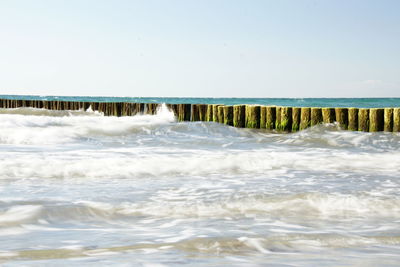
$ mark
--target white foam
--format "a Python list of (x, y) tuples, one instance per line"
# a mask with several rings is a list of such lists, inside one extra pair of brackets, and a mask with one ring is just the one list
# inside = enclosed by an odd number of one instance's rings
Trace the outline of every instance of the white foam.
[(374, 173), (378, 174), (396, 175), (400, 170), (400, 152), (381, 153), (377, 154), (338, 152), (315, 151), (279, 152), (268, 150), (243, 151), (239, 153), (231, 150), (219, 151), (195, 150), (187, 150), (175, 151), (169, 148), (156, 148), (140, 146), (122, 150), (103, 149), (73, 152), (59, 152), (43, 153), (39, 156), (34, 157), (30, 154), (8, 153), (8, 157), (3, 157), (0, 161), (2, 172), (1, 178), (24, 178), (31, 177), (54, 178), (116, 178), (120, 177), (131, 178), (147, 176), (155, 177), (168, 176), (203, 175), (219, 174), (224, 175), (253, 174), (264, 174), (287, 170), (296, 171), (362, 173), (370, 175)]
[(25, 109), (7, 110), (7, 113), (0, 114), (0, 144), (20, 144), (35, 145), (58, 144), (63, 144), (74, 141), (78, 138), (89, 138), (95, 136), (111, 136), (126, 135), (136, 131), (144, 126), (157, 125), (174, 122), (175, 120), (173, 112), (169, 111), (165, 104), (159, 108), (156, 115), (140, 115), (128, 117), (107, 117), (103, 116), (97, 112), (89, 111), (54, 111), (38, 109)]
[[(173, 227), (181, 222), (179, 218), (196, 217), (206, 217), (223, 218), (227, 216), (235, 217), (238, 216), (253, 217), (253, 215), (264, 216), (294, 217), (299, 219), (306, 218), (320, 219), (329, 218), (333, 219), (340, 218), (353, 218), (357, 217), (370, 218), (395, 218), (400, 219), (400, 198), (379, 198), (362, 195), (358, 196), (352, 195), (334, 194), (305, 193), (285, 196), (248, 196), (237, 199), (227, 199), (223, 201), (215, 201), (211, 203), (196, 200), (190, 201), (185, 198), (184, 202), (178, 201), (167, 201), (160, 195), (157, 201), (151, 201), (143, 203), (123, 203), (112, 206), (107, 203), (89, 203), (84, 202), (92, 208), (96, 208), (96, 213), (102, 212), (110, 216), (118, 214), (126, 216), (135, 215), (142, 215), (171, 218), (177, 218), (172, 223), (160, 225), (160, 229), (167, 227)], [(280, 228), (303, 229), (305, 228), (281, 222), (274, 224)], [(184, 238), (183, 233), (179, 238)], [(150, 223), (154, 223), (153, 219)]]

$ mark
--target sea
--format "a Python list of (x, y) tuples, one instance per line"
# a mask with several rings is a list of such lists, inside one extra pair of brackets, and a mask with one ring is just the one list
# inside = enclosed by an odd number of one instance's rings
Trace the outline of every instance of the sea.
[[(156, 115), (138, 115), (130, 117), (109, 117), (93, 110), (56, 111), (30, 108), (0, 109), (0, 265), (5, 266), (291, 266), (400, 266), (400, 133), (377, 132), (373, 133), (343, 131), (335, 124), (318, 125), (299, 132), (285, 134), (256, 129), (240, 129), (212, 122), (178, 122), (166, 105), (161, 105)], [(159, 103), (204, 103), (339, 107), (400, 107), (400, 98), (343, 99), (147, 98), (73, 97), (49, 96), (7, 96), (0, 98), (85, 101), (105, 101)]]

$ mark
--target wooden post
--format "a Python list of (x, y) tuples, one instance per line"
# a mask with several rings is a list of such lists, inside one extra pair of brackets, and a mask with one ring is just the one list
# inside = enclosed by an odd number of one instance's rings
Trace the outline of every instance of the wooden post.
[(266, 108), (268, 107), (264, 106), (261, 106), (260, 109), (260, 127), (261, 129), (265, 129), (266, 127)]
[(281, 109), (280, 124), (280, 128), (279, 130), (284, 132), (288, 132), (291, 130), (292, 126), (292, 108), (290, 107), (282, 107)]
[(224, 107), (226, 106), (222, 105), (219, 105), (218, 108), (218, 122), (220, 123), (224, 123)]
[(319, 124), (323, 122), (322, 113), (322, 109), (320, 108), (311, 108), (311, 118), (310, 122), (311, 126), (314, 126)]
[(206, 121), (213, 121), (213, 106), (210, 104), (207, 105), (206, 116)]
[(297, 107), (293, 107), (292, 110), (292, 132), (296, 132), (299, 131), (300, 125), (300, 118), (301, 108)]
[(242, 128), (245, 127), (245, 112), (246, 106), (244, 105), (237, 105), (233, 106), (233, 126)]
[(200, 120), (199, 111), (199, 105), (197, 104), (193, 104), (191, 106), (192, 108), (191, 112), (192, 116), (191, 117), (191, 121), (198, 121)]
[(393, 132), (400, 132), (400, 108), (394, 108), (393, 111)]
[(179, 116), (178, 117), (178, 121), (190, 121), (191, 115), (191, 104), (179, 104), (178, 107)]
[(358, 108), (349, 108), (348, 111), (348, 130), (355, 131), (359, 130), (358, 129), (358, 112), (359, 112)]
[(276, 116), (276, 107), (272, 107), (268, 106), (266, 109), (266, 129), (271, 130), (273, 130), (275, 128)]
[(335, 120), (335, 109), (333, 108), (322, 108), (322, 112), (323, 122), (326, 123), (333, 123)]
[(341, 129), (347, 130), (348, 126), (348, 109), (346, 108), (335, 108), (336, 122), (338, 122), (339, 125)]
[(214, 104), (212, 105), (213, 109), (213, 121), (215, 122), (219, 122), (218, 115), (218, 107), (221, 105), (217, 104)]
[(259, 128), (260, 126), (260, 106), (250, 105), (246, 105), (245, 111), (246, 113), (245, 124), (246, 128)]
[(384, 110), (380, 108), (371, 108), (370, 111), (369, 117), (370, 123), (369, 131), (372, 132), (383, 131), (384, 127)]
[(207, 105), (205, 104), (200, 104), (198, 105), (199, 111), (198, 109), (199, 119), (201, 121), (207, 121), (206, 117), (207, 109)]
[(232, 126), (233, 124), (233, 106), (224, 106), (223, 109), (224, 124)]
[(281, 108), (283, 107), (277, 106), (276, 108), (276, 112), (275, 116), (276, 114), (275, 123), (275, 129), (278, 131), (280, 131), (281, 127)]
[(369, 131), (369, 109), (365, 108), (360, 108), (358, 114), (358, 131), (362, 131), (367, 132)]
[(387, 132), (392, 132), (393, 130), (393, 108), (385, 108), (384, 111), (384, 131)]
[(300, 122), (300, 130), (303, 130), (309, 127), (310, 127), (311, 121), (311, 108), (306, 107), (302, 107), (301, 109)]

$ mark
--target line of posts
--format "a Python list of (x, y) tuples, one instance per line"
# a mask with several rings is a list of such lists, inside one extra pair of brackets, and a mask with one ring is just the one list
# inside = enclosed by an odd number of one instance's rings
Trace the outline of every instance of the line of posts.
[[(400, 132), (400, 108), (332, 108), (310, 107), (295, 107), (251, 105), (233, 105), (207, 104), (167, 104), (168, 108), (173, 111), (178, 121), (205, 121), (222, 123), (231, 126), (245, 128), (253, 128), (270, 130), (274, 130), (278, 132), (295, 132), (316, 125), (323, 123), (336, 123), (344, 130), (372, 132), (382, 131), (389, 132)], [(26, 100), (0, 99), (0, 108), (18, 108), (23, 107), (40, 108), (52, 110), (86, 110), (90, 108), (94, 111), (98, 111), (103, 113), (107, 116), (132, 116), (138, 114), (156, 114), (157, 110), (161, 104), (155, 103), (106, 102), (84, 102), (62, 101)]]

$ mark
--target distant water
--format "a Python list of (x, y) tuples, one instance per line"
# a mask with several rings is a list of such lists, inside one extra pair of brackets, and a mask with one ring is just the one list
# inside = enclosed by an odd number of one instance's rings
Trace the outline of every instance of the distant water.
[[(105, 117), (100, 113), (89, 111), (55, 111), (27, 108), (0, 110), (0, 264), (6, 266), (80, 266), (84, 265), (163, 266), (179, 265), (194, 266), (400, 266), (400, 134), (339, 131), (334, 124), (317, 126), (292, 134), (276, 134), (258, 130), (234, 128), (211, 122), (177, 122), (171, 112), (164, 106), (154, 115), (140, 115), (132, 117)], [(329, 100), (332, 105), (352, 105), (365, 101), (357, 100)], [(386, 105), (399, 101), (386, 99), (379, 103)], [(289, 106), (303, 100), (286, 100)], [(322, 101), (305, 99), (305, 105)], [(151, 99), (134, 99), (134, 101), (147, 102)], [(186, 102), (205, 102), (188, 98)], [(180, 98), (165, 102), (181, 102)]]
[(349, 107), (368, 108), (391, 107), (400, 107), (400, 98), (173, 98), (151, 97), (100, 97), (78, 96), (32, 96), (10, 95), (0, 95), (0, 99), (13, 99), (36, 100), (51, 100), (74, 101), (110, 102), (158, 103), (164, 103), (177, 104), (181, 103), (202, 104), (223, 104), (227, 105), (246, 104), (273, 105), (278, 106), (311, 107)]

